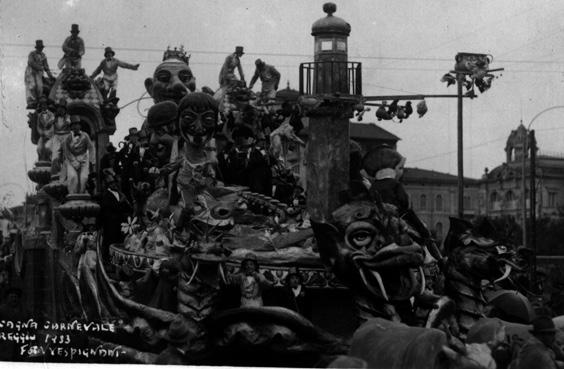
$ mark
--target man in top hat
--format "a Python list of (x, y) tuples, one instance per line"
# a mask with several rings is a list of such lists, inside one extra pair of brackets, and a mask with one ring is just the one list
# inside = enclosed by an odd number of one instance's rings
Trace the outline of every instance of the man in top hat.
[(106, 174), (104, 180), (106, 188), (102, 195), (100, 204), (101, 208), (98, 221), (103, 230), (103, 240), (101, 250), (103, 260), (109, 260), (109, 246), (114, 243), (118, 243), (123, 242), (123, 235), (121, 232), (121, 224), (126, 221), (128, 216), (132, 214), (133, 209), (126, 197), (120, 190), (117, 178), (111, 174)]
[(530, 332), (532, 336), (521, 348), (518, 353), (516, 358), (512, 364), (512, 368), (519, 369), (532, 368), (555, 369), (560, 367), (557, 363), (554, 349), (556, 334), (556, 329), (553, 321), (551, 317), (547, 315), (536, 316), (532, 323), (533, 328)]
[(235, 75), (235, 69), (237, 68), (241, 82), (245, 83), (245, 79), (241, 64), (240, 59), (244, 54), (243, 47), (241, 46), (237, 46), (234, 53), (227, 56), (220, 72), (219, 79), (220, 88), (230, 87), (234, 82), (238, 80)]
[(61, 59), (58, 64), (59, 69), (68, 68), (72, 68), (81, 69), (81, 59), (85, 52), (84, 41), (77, 35), (80, 33), (78, 24), (71, 24), (71, 36), (67, 37), (63, 43), (62, 48), (64, 55)]
[(63, 144), (63, 152), (64, 164), (66, 172), (68, 192), (71, 194), (76, 193), (84, 193), (86, 188), (86, 184), (90, 170), (89, 164), (94, 166), (96, 158), (95, 152), (95, 148), (88, 134), (81, 130), (81, 121), (79, 116), (71, 116), (71, 134), (65, 140)]
[(115, 97), (116, 91), (117, 90), (118, 76), (117, 71), (118, 67), (134, 70), (137, 70), (140, 64), (130, 64), (122, 61), (114, 57), (115, 53), (111, 47), (106, 47), (104, 53), (104, 58), (99, 65), (93, 72), (89, 78), (93, 79), (101, 72), (103, 72), (103, 79), (104, 89), (106, 94), (111, 97)]
[(266, 64), (265, 62), (258, 58), (255, 62), (256, 67), (255, 72), (250, 82), (249, 88), (252, 89), (256, 81), (260, 78), (262, 85), (260, 97), (260, 100), (264, 102), (275, 98), (281, 76), (274, 66)]
[(197, 342), (201, 334), (201, 328), (195, 323), (184, 318), (182, 315), (178, 314), (170, 324), (165, 336), (165, 338), (168, 343), (167, 348), (161, 352), (155, 361), (155, 364), (160, 365), (185, 365), (193, 362), (188, 355), (192, 352), (197, 352), (202, 350), (203, 348), (202, 344)]
[(269, 157), (265, 150), (255, 145), (255, 135), (252, 129), (246, 125), (239, 125), (233, 131), (231, 135), (234, 142), (234, 146), (227, 154), (226, 162), (220, 168), (224, 177), (225, 182), (233, 185), (248, 186), (250, 191), (264, 194), (268, 196), (272, 196), (272, 176)]
[(45, 72), (50, 79), (55, 79), (51, 72), (48, 64), (46, 55), (43, 53), (44, 45), (42, 40), (36, 40), (35, 50), (29, 53), (27, 67), (25, 73), (26, 94), (27, 108), (35, 108), (36, 105), (40, 97), (43, 96), (43, 76)]
[(297, 268), (291, 267), (286, 278), (286, 282), (281, 295), (283, 299), (281, 305), (297, 312), (307, 318), (311, 320), (311, 302), (305, 288), (303, 282), (303, 278)]

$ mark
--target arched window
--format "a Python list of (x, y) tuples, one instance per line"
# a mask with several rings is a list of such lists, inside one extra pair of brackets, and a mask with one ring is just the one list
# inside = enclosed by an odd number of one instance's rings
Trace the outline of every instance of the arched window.
[(420, 209), (425, 210), (426, 210), (427, 206), (427, 198), (425, 194), (421, 194), (423, 195), (420, 195)]
[(435, 230), (436, 236), (438, 240), (442, 240), (443, 236), (443, 225), (441, 222), (437, 222), (439, 223), (436, 223)]
[(439, 193), (437, 196), (436, 194), (435, 209), (437, 211), (442, 211), (443, 209), (443, 200), (441, 195)]
[(515, 196), (513, 192), (510, 190), (505, 193), (505, 201), (508, 202), (513, 201), (515, 200)]
[(499, 201), (499, 197), (497, 192), (495, 191), (490, 194), (490, 205), (492, 205), (497, 202)]

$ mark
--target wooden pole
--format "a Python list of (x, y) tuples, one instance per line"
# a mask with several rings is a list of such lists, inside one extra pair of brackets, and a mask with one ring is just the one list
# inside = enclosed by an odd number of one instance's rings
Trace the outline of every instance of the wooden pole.
[(457, 73), (457, 77), (458, 97), (458, 102), (457, 137), (458, 178), (458, 217), (463, 219), (464, 213), (464, 183), (463, 156), (463, 92), (464, 74)]
[(525, 248), (527, 245), (527, 225), (526, 221), (527, 215), (526, 207), (527, 209), (526, 203), (527, 199), (526, 194), (526, 168), (527, 150), (528, 152), (527, 143), (527, 139), (528, 133), (526, 130), (523, 137), (523, 141), (522, 146), (523, 146), (522, 153), (522, 163), (521, 193), (522, 209), (521, 207), (522, 227), (522, 244)]
[(531, 247), (533, 251), (533, 281), (536, 282), (536, 255), (537, 251), (536, 242), (536, 152), (535, 131), (531, 129), (529, 133), (530, 151), (530, 220), (531, 224), (530, 229), (530, 233)]

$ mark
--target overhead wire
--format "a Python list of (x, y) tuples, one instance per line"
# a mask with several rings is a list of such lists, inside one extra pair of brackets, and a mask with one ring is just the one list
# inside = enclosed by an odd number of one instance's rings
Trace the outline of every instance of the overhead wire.
[[(413, 163), (417, 163), (428, 160), (446, 156), (453, 154), (457, 152), (456, 150), (449, 151), (440, 153), (415, 160), (409, 162)], [(466, 147), (462, 150), (466, 151), (485, 146), (495, 142), (506, 140), (507, 136), (503, 137), (490, 140), (472, 146)], [(550, 128), (545, 128), (535, 130), (543, 132), (546, 131), (551, 131), (564, 130), (564, 127), (554, 127)]]
[[(404, 61), (448, 62), (452, 62), (454, 58), (434, 57), (393, 56), (356, 55), (349, 55), (349, 58), (354, 59), (379, 60)], [(558, 64), (562, 61), (552, 60), (524, 60), (502, 59), (496, 58), (497, 62), (524, 64)], [(288, 57), (302, 57), (307, 58), (313, 56), (310, 54), (284, 53), (265, 52), (249, 52), (245, 55)], [(163, 49), (153, 48), (112, 47), (116, 51), (153, 52), (162, 53)], [(231, 51), (201, 50), (191, 50), (186, 52), (190, 54), (215, 55), (225, 55), (231, 53)], [(33, 45), (21, 43), (0, 43), (0, 46), (17, 47), (22, 47), (31, 48)], [(93, 46), (86, 49), (102, 50), (105, 48)], [(57, 50), (60, 48), (53, 46), (45, 46), (46, 50), (52, 48)], [(139, 61), (154, 62), (154, 60), (141, 60)], [(5, 57), (20, 57), (17, 56), (6, 55)], [(97, 59), (92, 59), (86, 58), (86, 60), (99, 60)], [(27, 55), (22, 55), (21, 57), (27, 57)], [(380, 68), (385, 67), (380, 65)]]

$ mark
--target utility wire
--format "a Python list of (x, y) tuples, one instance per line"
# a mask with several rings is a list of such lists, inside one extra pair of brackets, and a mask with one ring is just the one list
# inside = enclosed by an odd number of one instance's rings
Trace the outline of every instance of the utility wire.
[[(428, 160), (446, 156), (456, 153), (458, 151), (454, 150), (453, 151), (449, 151), (422, 158), (415, 160), (409, 162), (413, 163), (417, 163)], [(507, 136), (506, 137), (498, 138), (480, 143), (469, 147), (464, 148), (464, 151), (466, 151), (481, 147), (496, 142), (506, 140)], [(555, 127), (551, 128), (537, 129), (537, 131), (551, 131), (564, 130), (564, 127)]]
[[(427, 68), (405, 67), (369, 67), (363, 66), (362, 70), (390, 70), (410, 72), (419, 72), (426, 71), (439, 72), (443, 73), (446, 69), (434, 68)], [(512, 73), (564, 73), (564, 69), (562, 70), (546, 70), (526, 69), (524, 70), (505, 68), (505, 73), (511, 72)], [(220, 62), (190, 62), (190, 65), (199, 65), (208, 66), (212, 65), (217, 66), (224, 65)], [(299, 65), (286, 64), (282, 65), (277, 65), (277, 67), (284, 68), (297, 68)], [(10, 58), (21, 58), (19, 59), (27, 58), (27, 56), (11, 55), (6, 55), (3, 57)], [(155, 63), (158, 61), (152, 60), (146, 60), (137, 60), (138, 62)], [(82, 60), (89, 61), (98, 61), (101, 59), (89, 58), (82, 58)]]
[[(391, 56), (374, 56), (350, 55), (350, 59), (382, 60), (399, 61), (403, 61), (454, 62), (454, 58), (428, 57)], [(502, 59), (496, 59), (496, 62), (505, 63), (528, 64), (559, 64), (562, 62), (558, 60), (524, 60)], [(289, 57), (296, 57), (311, 58), (313, 54), (282, 53), (264, 52), (256, 52), (254, 53), (248, 52), (247, 55)], [(163, 53), (163, 49), (149, 48), (113, 47), (114, 51), (125, 51), (152, 52)], [(220, 55), (226, 55), (232, 53), (232, 51), (195, 50), (189, 50), (187, 54)], [(20, 43), (0, 43), (0, 46), (32, 48), (33, 45)], [(86, 49), (103, 50), (106, 48), (94, 46)], [(51, 46), (46, 46), (45, 49), (59, 49), (59, 47)]]

